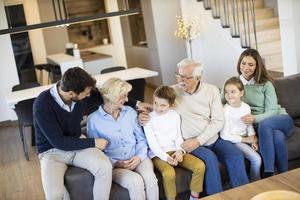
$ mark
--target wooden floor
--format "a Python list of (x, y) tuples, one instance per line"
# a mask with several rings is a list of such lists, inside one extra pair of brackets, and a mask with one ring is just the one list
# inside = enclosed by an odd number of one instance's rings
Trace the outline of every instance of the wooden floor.
[[(40, 168), (39, 161), (35, 152), (35, 148), (29, 147), (30, 161), (26, 160), (24, 155), (18, 127), (16, 123), (10, 123), (12, 124), (2, 125), (0, 129), (0, 193), (0, 200), (11, 200), (9, 199), (17, 200), (39, 200), (44, 199), (44, 194), (43, 194), (40, 176)], [(27, 133), (28, 139), (30, 139), (30, 131), (28, 128)]]
[[(20, 138), (18, 126), (16, 122), (9, 122), (0, 125), (0, 200), (40, 200), (44, 199), (44, 196), (40, 176), (40, 166), (35, 147), (29, 146), (29, 153), (30, 161), (26, 160), (23, 152), (22, 143)], [(153, 89), (147, 86), (145, 94), (145, 102), (151, 103), (152, 97)], [(30, 134), (30, 129), (26, 129), (28, 141), (31, 141)]]

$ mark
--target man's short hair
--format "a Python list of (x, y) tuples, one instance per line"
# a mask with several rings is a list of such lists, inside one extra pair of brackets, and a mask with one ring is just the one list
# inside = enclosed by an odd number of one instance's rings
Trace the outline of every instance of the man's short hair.
[(170, 105), (174, 104), (176, 98), (176, 94), (174, 89), (172, 87), (161, 85), (163, 86), (159, 86), (155, 91), (153, 95), (155, 97), (156, 97), (167, 100), (168, 101)]
[(92, 77), (85, 71), (81, 68), (79, 67), (75, 67), (73, 68), (69, 68), (63, 75), (60, 83), (61, 87), (61, 89), (65, 92), (73, 91), (74, 92), (77, 94), (79, 94), (84, 91), (87, 87), (95, 87), (96, 83), (96, 80)]
[(195, 67), (192, 74), (194, 77), (201, 76), (202, 76), (203, 68), (202, 64), (199, 62), (189, 58), (186, 58), (182, 60), (177, 64), (178, 69), (180, 68), (184, 68), (188, 66), (192, 66), (191, 65)]

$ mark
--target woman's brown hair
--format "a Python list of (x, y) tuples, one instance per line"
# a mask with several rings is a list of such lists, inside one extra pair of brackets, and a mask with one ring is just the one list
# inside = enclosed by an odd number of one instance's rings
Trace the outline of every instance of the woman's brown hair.
[(266, 81), (271, 81), (273, 84), (274, 86), (274, 81), (272, 77), (270, 76), (265, 67), (265, 65), (262, 58), (257, 50), (253, 49), (246, 49), (240, 56), (237, 65), (237, 70), (240, 76), (241, 74), (240, 66), (244, 57), (249, 56), (253, 58), (256, 62), (256, 68), (254, 74), (254, 78), (256, 82), (256, 83), (261, 84), (268, 82)]

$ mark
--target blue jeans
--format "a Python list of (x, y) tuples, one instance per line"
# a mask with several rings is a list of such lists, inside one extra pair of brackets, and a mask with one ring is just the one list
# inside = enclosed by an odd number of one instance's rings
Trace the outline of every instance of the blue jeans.
[(292, 118), (288, 115), (277, 115), (265, 119), (258, 123), (258, 127), (259, 147), (261, 155), (263, 159), (264, 167), (264, 172), (274, 172), (274, 166), (276, 165), (277, 169), (279, 173), (284, 172), (288, 170), (288, 156), (287, 151), (286, 140), (292, 133), (293, 126), (293, 122)]
[(231, 143), (227, 141), (223, 140), (219, 138), (216, 142), (206, 147), (202, 146), (199, 147), (192, 152), (193, 155), (199, 158), (205, 162), (206, 166), (204, 181), (205, 190), (208, 195), (214, 194), (222, 191), (222, 184), (220, 175), (218, 159), (225, 167), (232, 187), (236, 187), (245, 184), (249, 182), (246, 172), (243, 154)]
[(255, 181), (261, 179), (261, 178), (260, 174), (261, 170), (262, 159), (258, 152), (255, 151), (250, 145), (245, 143), (240, 142), (234, 144), (243, 154), (246, 159), (249, 160), (250, 164), (250, 177), (252, 181)]

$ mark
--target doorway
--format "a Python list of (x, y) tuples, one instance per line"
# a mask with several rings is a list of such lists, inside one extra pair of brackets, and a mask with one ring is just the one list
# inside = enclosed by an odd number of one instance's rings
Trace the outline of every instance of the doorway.
[[(36, 79), (36, 75), (34, 65), (29, 36), (28, 32), (20, 32), (22, 33), (18, 33), (12, 34), (10, 36), (11, 40), (15, 59), (20, 84), (28, 82), (33, 82), (37, 81)], [(19, 4), (15, 5), (5, 6), (5, 8), (6, 16), (9, 28), (13, 28), (27, 25), (24, 11), (23, 4)]]

